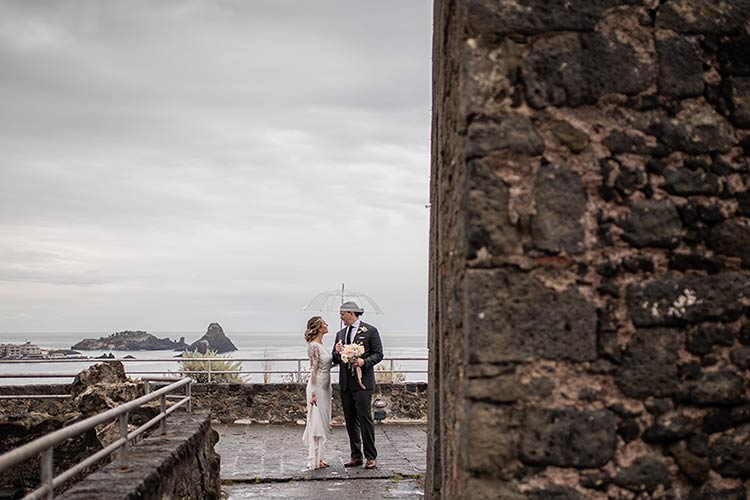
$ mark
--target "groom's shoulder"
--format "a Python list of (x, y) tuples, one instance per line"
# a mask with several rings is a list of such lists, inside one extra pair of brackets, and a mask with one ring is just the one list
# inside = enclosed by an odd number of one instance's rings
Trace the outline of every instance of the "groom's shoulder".
[(368, 331), (371, 331), (378, 332), (378, 331), (377, 327), (371, 324), (370, 324), (363, 321), (361, 323), (362, 326), (366, 327)]

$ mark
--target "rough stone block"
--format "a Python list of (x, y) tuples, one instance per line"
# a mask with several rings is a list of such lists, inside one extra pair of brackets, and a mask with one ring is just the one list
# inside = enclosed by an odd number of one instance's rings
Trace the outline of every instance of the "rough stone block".
[(665, 182), (662, 186), (669, 193), (682, 196), (697, 195), (713, 195), (718, 194), (720, 186), (716, 176), (702, 169), (693, 170), (686, 168), (680, 168), (664, 172)]
[(477, 160), (469, 163), (468, 168), (469, 193), (466, 202), (467, 218), (466, 216), (467, 258), (474, 258), (482, 248), (493, 255), (506, 255), (515, 253), (519, 247), (520, 231), (518, 227), (512, 223), (509, 209), (510, 197), (508, 187), (496, 176), (492, 167), (484, 162)]
[(470, 404), (466, 419), (467, 429), (465, 433), (467, 466), (469, 470), (496, 475), (500, 477), (510, 477), (512, 470), (511, 464), (517, 459), (518, 437), (518, 418), (511, 409), (480, 403)]
[(582, 220), (586, 210), (587, 197), (580, 177), (575, 171), (550, 165), (545, 165), (538, 169), (535, 181), (536, 214), (532, 221), (532, 235), (535, 244), (538, 248), (552, 252), (565, 251), (571, 253), (578, 253), (583, 251), (584, 230)]
[(524, 419), (520, 447), (520, 457), (523, 462), (530, 465), (551, 465), (563, 467), (588, 468), (603, 466), (613, 458), (616, 448), (616, 420), (614, 414), (607, 410), (592, 411), (568, 408), (564, 409), (531, 409), (527, 411)]
[(491, 362), (517, 361), (538, 358), (558, 360), (565, 359), (579, 361), (596, 359), (596, 311), (594, 306), (574, 288), (560, 292), (549, 288), (528, 273), (502, 269), (492, 270), (469, 270), (466, 282), (467, 310), (472, 312), (467, 318), (468, 355), (472, 362)]
[(750, 77), (735, 77), (731, 79), (732, 94), (731, 92), (731, 102), (733, 122), (738, 126), (745, 128), (750, 127)]
[(644, 441), (652, 443), (666, 443), (680, 440), (688, 436), (693, 433), (696, 427), (696, 423), (689, 417), (681, 415), (659, 418), (653, 425), (646, 429), (643, 436)]
[(587, 497), (583, 495), (579, 492), (572, 488), (558, 485), (552, 485), (542, 488), (529, 490), (527, 498), (531, 500), (586, 500)]
[(736, 36), (726, 39), (720, 47), (720, 60), (725, 71), (731, 75), (744, 76), (750, 76), (750, 36), (745, 35), (741, 36)]
[(665, 487), (670, 487), (671, 483), (667, 466), (662, 460), (654, 457), (640, 457), (634, 461), (633, 465), (623, 469), (618, 473), (614, 480), (615, 484), (622, 487), (635, 492), (645, 491), (652, 494), (661, 484)]
[(686, 33), (701, 33), (721, 35), (736, 33), (742, 31), (744, 20), (750, 8), (750, 1), (746, 0), (671, 0), (661, 4), (657, 10), (656, 21), (656, 27), (670, 29), (674, 31)]
[(685, 275), (680, 277), (672, 277), (630, 284), (627, 289), (627, 300), (632, 320), (636, 326), (676, 325), (714, 320), (725, 320), (730, 321), (736, 319), (743, 313), (744, 306), (743, 302), (750, 299), (750, 277), (735, 272), (726, 272), (708, 276)]
[(537, 34), (552, 31), (592, 31), (606, 11), (615, 7), (638, 4), (640, 0), (590, 0), (575, 2), (563, 0), (524, 0), (512, 1), (482, 0), (467, 0), (469, 32), (471, 36), (478, 36), (496, 40), (510, 34)]
[(741, 477), (745, 478), (750, 477), (750, 440), (747, 439), (750, 434), (750, 425), (744, 425), (716, 439), (709, 447), (709, 460), (712, 468), (723, 476), (732, 477)]
[(664, 201), (648, 200), (641, 200), (633, 203), (629, 214), (625, 220), (618, 223), (624, 230), (623, 239), (632, 245), (639, 248), (646, 247), (658, 247), (673, 248), (678, 245), (682, 229), (682, 223), (676, 208), (673, 204)]
[(522, 72), (528, 103), (535, 108), (550, 106), (577, 106), (596, 103), (604, 94), (617, 93), (631, 95), (644, 91), (656, 77), (656, 67), (640, 61), (633, 47), (620, 42), (614, 34), (603, 36), (597, 33), (563, 33), (541, 37), (533, 42), (530, 53), (523, 63)]
[(654, 396), (658, 397), (671, 396), (678, 392), (678, 379), (677, 354), (680, 344), (680, 334), (678, 330), (664, 329), (640, 329), (635, 332), (629, 342), (623, 358), (622, 366), (616, 376), (616, 383), (627, 396), (634, 397), (643, 397)]
[(704, 373), (701, 378), (695, 381), (688, 382), (685, 387), (684, 396), (686, 400), (692, 403), (700, 405), (727, 404), (737, 402), (738, 398), (744, 393), (746, 389), (744, 379), (738, 373), (728, 370), (724, 370), (715, 372)]
[(578, 153), (582, 152), (587, 147), (590, 142), (590, 137), (584, 132), (565, 121), (559, 120), (561, 121), (555, 121), (551, 124), (550, 129), (557, 139), (568, 148), (571, 152)]
[(662, 94), (675, 97), (685, 97), (702, 95), (704, 89), (702, 52), (698, 44), (686, 37), (676, 37), (671, 39), (657, 40), (656, 45), (659, 61), (659, 90)]
[(708, 246), (718, 254), (740, 258), (745, 265), (750, 265), (750, 219), (742, 217), (735, 217), (725, 221), (712, 228), (710, 232), (710, 236), (707, 242)]
[(517, 115), (505, 115), (495, 120), (475, 120), (469, 125), (466, 143), (466, 158), (469, 160), (487, 155), (494, 152), (507, 151), (513, 153), (532, 156), (539, 155), (544, 152), (544, 141), (528, 117)]

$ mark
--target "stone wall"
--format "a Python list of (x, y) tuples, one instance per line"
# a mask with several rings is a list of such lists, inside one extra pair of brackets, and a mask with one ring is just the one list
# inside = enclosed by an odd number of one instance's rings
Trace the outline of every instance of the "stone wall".
[(59, 497), (66, 500), (98, 500), (102, 498), (131, 498), (161, 500), (167, 498), (191, 500), (217, 500), (221, 499), (220, 456), (214, 452), (214, 446), (218, 439), (218, 433), (211, 428), (208, 414), (188, 414), (177, 412), (168, 417), (168, 433), (162, 437), (158, 432), (129, 449), (129, 467), (122, 470), (118, 462), (111, 463), (95, 473), (89, 475)]
[(750, 475), (750, 403), (748, 399), (750, 268), (750, 2), (746, 0), (436, 0), (434, 30), (431, 257), (430, 270), (430, 428), (433, 437), (428, 455), (427, 497), (434, 499), (609, 498), (746, 499)]
[[(306, 416), (305, 386), (301, 384), (198, 384), (193, 387), (194, 408), (210, 410), (213, 419), (226, 423), (238, 421), (279, 424), (303, 421)], [(380, 399), (386, 403), (386, 423), (390, 421), (422, 421), (426, 420), (427, 400), (427, 383), (405, 383), (403, 384), (378, 384), (372, 400)], [(332, 417), (335, 424), (343, 424), (343, 415), (337, 383), (333, 389)]]
[[(306, 418), (305, 388), (304, 384), (194, 384), (192, 389), (193, 399), (193, 409), (210, 411), (212, 419), (226, 423), (241, 421), (256, 423), (293, 423)], [(380, 399), (386, 403), (386, 417), (384, 422), (405, 421), (425, 421), (427, 413), (427, 383), (386, 384), (378, 384), (372, 400)], [(15, 400), (4, 400), (0, 406), (0, 415), (22, 414), (31, 411), (56, 415), (62, 415), (74, 410), (71, 400)], [(68, 385), (39, 385), (35, 386), (0, 386), (0, 395), (11, 394), (63, 394), (70, 390)], [(333, 423), (344, 423), (337, 383), (333, 390)]]

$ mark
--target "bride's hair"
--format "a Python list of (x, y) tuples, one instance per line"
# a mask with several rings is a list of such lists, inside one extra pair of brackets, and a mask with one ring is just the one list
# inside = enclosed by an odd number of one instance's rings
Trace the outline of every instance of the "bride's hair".
[(307, 323), (307, 328), (304, 334), (306, 342), (310, 342), (316, 338), (322, 325), (322, 316), (314, 316), (309, 319)]

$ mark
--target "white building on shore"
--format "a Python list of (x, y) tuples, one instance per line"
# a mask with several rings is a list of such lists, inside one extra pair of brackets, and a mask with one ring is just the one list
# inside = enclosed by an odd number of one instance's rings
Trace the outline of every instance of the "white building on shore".
[(17, 358), (35, 356), (42, 356), (42, 351), (40, 347), (27, 341), (25, 344), (0, 344), (0, 358)]

